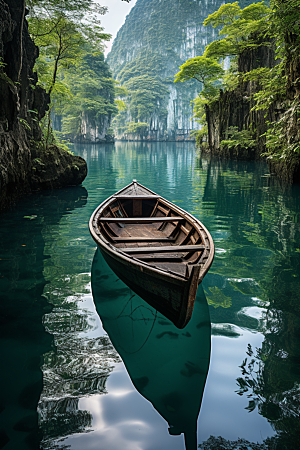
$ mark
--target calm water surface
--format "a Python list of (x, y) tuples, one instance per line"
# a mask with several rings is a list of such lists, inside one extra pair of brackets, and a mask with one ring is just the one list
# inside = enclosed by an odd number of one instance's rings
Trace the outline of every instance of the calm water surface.
[[(180, 450), (224, 448), (226, 439), (227, 448), (236, 448), (238, 438), (249, 441), (248, 448), (299, 449), (300, 420), (300, 280), (300, 187), (282, 189), (269, 174), (266, 165), (259, 163), (232, 162), (222, 163), (197, 155), (192, 144), (170, 143), (117, 143), (105, 146), (76, 146), (73, 151), (88, 160), (89, 174), (82, 186), (35, 194), (25, 198), (12, 210), (0, 216), (1, 375), (0, 448), (15, 450), (39, 449), (106, 450)], [(192, 320), (184, 330), (179, 330), (146, 304), (123, 284), (106, 265), (89, 234), (88, 221), (92, 212), (101, 201), (130, 182), (133, 178), (200, 218), (212, 234), (216, 248), (215, 260), (198, 293)]]

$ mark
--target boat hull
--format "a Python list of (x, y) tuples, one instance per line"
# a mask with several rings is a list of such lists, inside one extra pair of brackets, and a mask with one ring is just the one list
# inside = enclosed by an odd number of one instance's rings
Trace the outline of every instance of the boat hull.
[(184, 328), (190, 319), (192, 313), (193, 305), (191, 305), (189, 313), (187, 315), (187, 303), (189, 300), (189, 284), (184, 280), (176, 280), (172, 279), (167, 275), (158, 274), (140, 265), (134, 265), (127, 261), (117, 258), (116, 255), (109, 253), (102, 247), (97, 245), (108, 265), (125, 284), (151, 306), (156, 309), (175, 324), (179, 328)]
[(132, 183), (108, 198), (96, 208), (90, 219), (89, 226), (91, 234), (108, 265), (127, 286), (150, 305), (170, 320), (179, 328), (184, 328), (191, 318), (198, 286), (209, 269), (212, 263), (214, 252), (214, 244), (209, 232), (199, 220), (179, 207), (141, 185), (134, 180)]

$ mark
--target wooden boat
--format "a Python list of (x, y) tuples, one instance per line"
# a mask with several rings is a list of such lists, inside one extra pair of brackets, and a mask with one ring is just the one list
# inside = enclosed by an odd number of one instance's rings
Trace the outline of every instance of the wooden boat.
[(183, 328), (191, 318), (198, 286), (211, 266), (214, 254), (214, 246), (212, 238), (208, 231), (200, 221), (184, 210), (133, 180), (133, 182), (107, 199), (97, 207), (90, 218), (89, 227), (91, 235), (97, 244), (107, 263), (122, 281), (143, 299), (169, 319), (179, 328)]

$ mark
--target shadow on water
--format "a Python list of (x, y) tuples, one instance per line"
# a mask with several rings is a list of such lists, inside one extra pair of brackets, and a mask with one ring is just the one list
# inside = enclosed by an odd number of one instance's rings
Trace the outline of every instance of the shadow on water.
[(174, 325), (127, 288), (118, 289), (118, 280), (116, 276), (107, 266), (100, 252), (97, 249), (92, 266), (92, 290), (96, 309), (102, 321), (103, 326), (123, 361), (134, 385), (140, 394), (152, 403), (154, 407), (169, 424), (169, 433), (174, 436), (184, 433), (186, 449), (193, 450), (197, 449), (197, 420), (200, 410), (203, 393), (209, 366), (211, 342), (211, 329), (208, 306), (201, 284), (199, 287), (192, 318), (188, 325), (182, 330), (177, 329)]
[(39, 449), (42, 436), (39, 430), (37, 407), (40, 395), (43, 388), (43, 374), (41, 368), (43, 361), (43, 355), (50, 350), (53, 344), (53, 337), (44, 329), (43, 318), (45, 314), (50, 312), (52, 308), (43, 294), (46, 283), (43, 272), (45, 255), (44, 254), (45, 243), (44, 233), (47, 226), (57, 224), (63, 215), (76, 208), (86, 204), (87, 192), (82, 186), (58, 191), (49, 191), (31, 196), (19, 203), (15, 209), (1, 215), (0, 274), (0, 348), (1, 369), (0, 428), (0, 448), (26, 450)]

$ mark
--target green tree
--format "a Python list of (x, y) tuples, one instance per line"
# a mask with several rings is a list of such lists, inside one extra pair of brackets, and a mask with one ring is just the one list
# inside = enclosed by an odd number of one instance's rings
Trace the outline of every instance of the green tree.
[(161, 81), (158, 77), (154, 76), (140, 75), (142, 76), (137, 76), (125, 82), (123, 86), (125, 87), (129, 94), (130, 103), (129, 108), (132, 117), (136, 122), (149, 120), (152, 113), (157, 107), (158, 104), (162, 103), (168, 91), (166, 86)]
[[(114, 120), (114, 126), (119, 134), (135, 134), (142, 136), (140, 132), (136, 133), (131, 126), (130, 133), (127, 128), (133, 123), (148, 123), (147, 127), (143, 127), (143, 131), (149, 128), (152, 114), (156, 114), (161, 122), (166, 120), (167, 112), (167, 108), (166, 99), (169, 92), (166, 81), (157, 73), (164, 69), (164, 62), (162, 57), (155, 52), (141, 51), (140, 55), (135, 59), (125, 65), (118, 75), (119, 82), (122, 83), (122, 87), (117, 87), (116, 96), (120, 98), (117, 101), (119, 109), (119, 114)], [(120, 103), (121, 98), (126, 100)]]
[(182, 65), (180, 67), (181, 70), (175, 76), (175, 83), (180, 81), (183, 82), (189, 80), (193, 78), (203, 84), (204, 88), (202, 91), (202, 95), (205, 97), (210, 97), (215, 95), (218, 93), (218, 89), (215, 87), (214, 83), (224, 76), (225, 71), (218, 62), (214, 59), (209, 57), (203, 56), (199, 56), (194, 58), (189, 59)]
[(82, 56), (82, 48), (87, 40), (96, 48), (102, 49), (104, 40), (110, 39), (110, 35), (103, 33), (103, 28), (99, 25), (99, 21), (97, 15), (106, 13), (107, 8), (101, 6), (92, 1), (88, 0), (79, 1), (43, 0), (29, 0), (28, 5), (30, 9), (29, 20), (29, 30), (33, 39), (40, 49), (40, 57), (36, 66), (40, 82), (50, 96), (52, 102), (45, 120), (45, 132), (46, 148), (54, 139), (51, 127), (51, 112), (54, 100), (69, 96), (70, 94), (65, 84), (59, 74), (61, 70), (66, 70), (75, 65), (79, 62)]
[(208, 129), (205, 117), (205, 105), (217, 98), (221, 87), (220, 78), (224, 77), (225, 72), (221, 65), (214, 59), (206, 56), (199, 56), (187, 60), (184, 64), (180, 66), (180, 71), (175, 76), (174, 82), (182, 82), (194, 79), (202, 83), (203, 87), (199, 96), (193, 101), (194, 105), (193, 112), (197, 122), (201, 124), (201, 129), (193, 133), (195, 136), (197, 146), (203, 145), (207, 139)]
[(117, 113), (117, 108), (114, 103), (115, 90), (114, 83), (108, 66), (104, 60), (104, 56), (102, 52), (97, 51), (89, 44), (85, 41), (80, 61), (62, 73), (63, 80), (71, 95), (70, 101), (62, 101), (60, 107), (56, 106), (56, 112), (62, 115), (62, 131), (65, 138), (80, 139), (82, 133), (81, 128), (83, 119), (95, 129), (104, 130), (109, 126), (112, 116)]
[(268, 30), (268, 21), (271, 11), (263, 2), (254, 3), (242, 9), (237, 2), (224, 4), (215, 12), (207, 17), (204, 22), (204, 26), (222, 27), (219, 32), (221, 39), (214, 41), (207, 46), (204, 55), (208, 57), (213, 57), (221, 60), (227, 56), (237, 56), (246, 48), (259, 46), (263, 44), (262, 39)]
[[(274, 161), (289, 161), (292, 167), (299, 160), (300, 148), (300, 125), (299, 121), (300, 109), (300, 80), (299, 76), (300, 64), (299, 48), (300, 44), (300, 0), (272, 0), (269, 7), (262, 2), (254, 3), (242, 9), (237, 2), (222, 5), (219, 9), (205, 19), (204, 26), (220, 27), (219, 34), (220, 38), (209, 44), (206, 48), (202, 58), (212, 59), (222, 64), (226, 57), (230, 57), (230, 68), (222, 78), (223, 86), (228, 90), (238, 89), (247, 90), (247, 84), (251, 87), (249, 100), (254, 117), (256, 111), (262, 110), (260, 117), (279, 106), (283, 112), (273, 123), (265, 122), (264, 130), (254, 136), (251, 129), (236, 130), (234, 139), (222, 139), (228, 148), (238, 148), (245, 147), (245, 141), (252, 146), (264, 137), (259, 135), (265, 131), (266, 152), (265, 156)], [(274, 67), (261, 67), (255, 62), (256, 67), (248, 73), (239, 64), (241, 55), (251, 52), (261, 46), (271, 46), (276, 50), (279, 61)], [(196, 61), (188, 60), (182, 67), (185, 71), (179, 72), (182, 81), (197, 76), (197, 68)], [(200, 96), (209, 104), (215, 101), (212, 95), (208, 95), (204, 85), (204, 89)], [(202, 115), (203, 103), (195, 105), (195, 117)]]
[(146, 132), (148, 128), (148, 124), (146, 123), (139, 122), (139, 123), (132, 122), (128, 122), (126, 127), (124, 131), (124, 134), (129, 135), (135, 135), (141, 138), (141, 137), (145, 136)]

